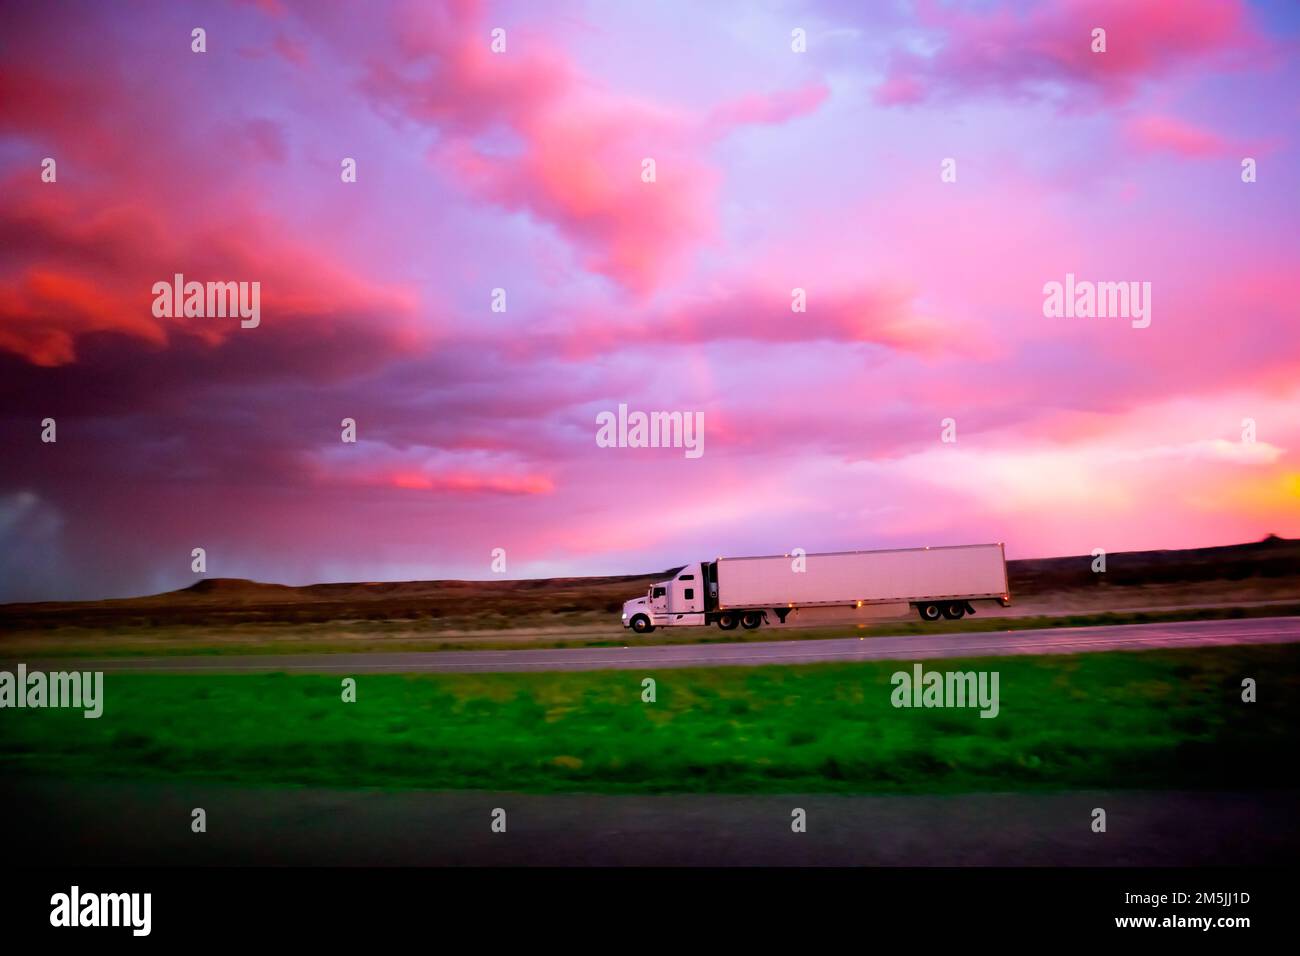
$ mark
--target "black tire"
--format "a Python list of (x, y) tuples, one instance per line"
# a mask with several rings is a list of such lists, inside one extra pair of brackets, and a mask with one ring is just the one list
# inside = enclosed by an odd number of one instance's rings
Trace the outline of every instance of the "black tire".
[(735, 629), (739, 621), (736, 615), (732, 612), (721, 612), (717, 618), (717, 623), (720, 629), (726, 631)]
[(763, 622), (763, 616), (761, 612), (753, 611), (747, 611), (742, 615), (741, 622), (743, 628), (751, 630), (759, 628)]
[(938, 604), (934, 603), (923, 604), (917, 605), (917, 610), (920, 617), (923, 621), (930, 622), (938, 621), (942, 617), (943, 613), (942, 607)]
[(965, 614), (965, 608), (963, 604), (957, 603), (953, 603), (944, 606), (943, 611), (943, 616), (949, 620), (960, 620)]
[(653, 631), (654, 627), (648, 617), (644, 615), (638, 614), (631, 619), (630, 624), (632, 630), (638, 634), (647, 634)]

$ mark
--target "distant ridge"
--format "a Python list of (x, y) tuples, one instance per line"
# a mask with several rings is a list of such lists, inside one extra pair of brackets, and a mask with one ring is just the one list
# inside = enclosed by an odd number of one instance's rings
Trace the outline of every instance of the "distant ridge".
[(293, 592), (297, 590), (291, 586), (259, 582), (250, 579), (234, 578), (205, 578), (190, 586), (176, 591), (163, 593), (179, 595), (185, 594), (208, 595), (232, 594), (250, 592), (264, 593), (269, 592)]
[[(23, 629), (192, 626), (235, 626), (239, 624), (408, 621), (450, 626), (511, 627), (521, 620), (558, 623), (579, 618), (603, 620), (654, 582), (673, 575), (677, 568), (638, 575), (515, 579), (334, 583), (294, 586), (236, 578), (206, 578), (179, 590), (139, 597), (80, 602), (49, 602), (0, 605), (0, 629)], [(1293, 591), (1300, 601), (1300, 540), (1270, 535), (1259, 542), (1206, 548), (1108, 553), (1105, 574), (1092, 573), (1092, 555), (1012, 560), (1008, 563), (1012, 601), (1053, 593), (1085, 594), (1114, 589), (1175, 585), (1192, 589), (1210, 581), (1245, 588), (1248, 582), (1272, 582), (1272, 593)]]

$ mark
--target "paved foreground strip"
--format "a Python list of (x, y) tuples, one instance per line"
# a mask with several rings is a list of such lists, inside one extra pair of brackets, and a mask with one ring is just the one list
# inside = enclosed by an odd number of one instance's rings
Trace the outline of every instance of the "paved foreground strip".
[(136, 657), (28, 662), (29, 667), (126, 672), (193, 672), (412, 673), (566, 671), (764, 665), (876, 660), (922, 660), (939, 658), (1080, 653), (1300, 642), (1300, 616), (955, 634), (720, 644), (661, 645), (493, 651), (455, 651), (187, 657)]
[[(757, 795), (727, 794), (626, 795), (403, 791), (242, 786), (204, 781), (83, 781), (23, 777), (0, 791), (0, 814), (24, 822), (5, 835), (12, 860), (64, 866), (307, 866), (618, 865), (1089, 866), (1291, 865), (1300, 851), (1300, 829), (1292, 826), (1297, 792), (1082, 791), (942, 795)], [(187, 825), (193, 807), (204, 807), (219, 825), (197, 839)], [(1103, 840), (1088, 825), (1092, 807), (1107, 807), (1110, 827)], [(508, 813), (508, 832), (492, 833), (490, 811), (500, 806)], [(793, 833), (789, 821), (794, 807), (805, 809), (809, 825), (805, 833)]]

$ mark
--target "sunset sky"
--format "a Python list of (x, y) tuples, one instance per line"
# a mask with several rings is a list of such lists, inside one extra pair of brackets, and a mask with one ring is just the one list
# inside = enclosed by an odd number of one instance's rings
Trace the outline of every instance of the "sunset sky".
[[(357, 4), (270, 0), (258, 3), (4, 3), (0, 19), (0, 600), (126, 596), (193, 584), (190, 549), (207, 549), (207, 575), (293, 583), (489, 576), (492, 549), (506, 549), (508, 577), (643, 572), (721, 555), (1005, 541), (1009, 558), (1223, 544), (1300, 531), (1300, 6), (1226, 0), (995, 2), (572, 2)], [(596, 446), (596, 416), (619, 407), (704, 413), (704, 453)], [(181, 272), (187, 279), (261, 282), (261, 325), (220, 317), (154, 318), (152, 286)], [(1092, 281), (1151, 282), (1153, 320), (1043, 317), (1043, 285), (1070, 274)], [(1089, 51), (1092, 28), (1106, 28), (1107, 52)], [(357, 444), (339, 440), (345, 417), (357, 420)], [(791, 312), (791, 289), (806, 289), (807, 312)], [(42, 419), (56, 419), (57, 443), (41, 442)], [(206, 53), (191, 52), (193, 28), (206, 29)], [(357, 182), (341, 181), (343, 158), (356, 159)], [(506, 289), (507, 312), (491, 311), (493, 288)], [(1257, 182), (1242, 182), (1242, 158), (1256, 160)], [(506, 53), (490, 50), (494, 27), (506, 30)], [(956, 159), (957, 182), (940, 180), (944, 159)], [(44, 158), (57, 161), (56, 182), (41, 181)], [(945, 418), (955, 419), (957, 442), (940, 441)], [(806, 30), (807, 52), (791, 51), (794, 29)], [(655, 159), (656, 182), (642, 182), (643, 158)]]

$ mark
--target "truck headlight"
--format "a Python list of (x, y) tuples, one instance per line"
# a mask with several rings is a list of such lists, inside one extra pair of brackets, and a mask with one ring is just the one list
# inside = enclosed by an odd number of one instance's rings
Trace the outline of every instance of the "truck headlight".
[(626, 612), (622, 612), (622, 620), (626, 620), (628, 616)]

